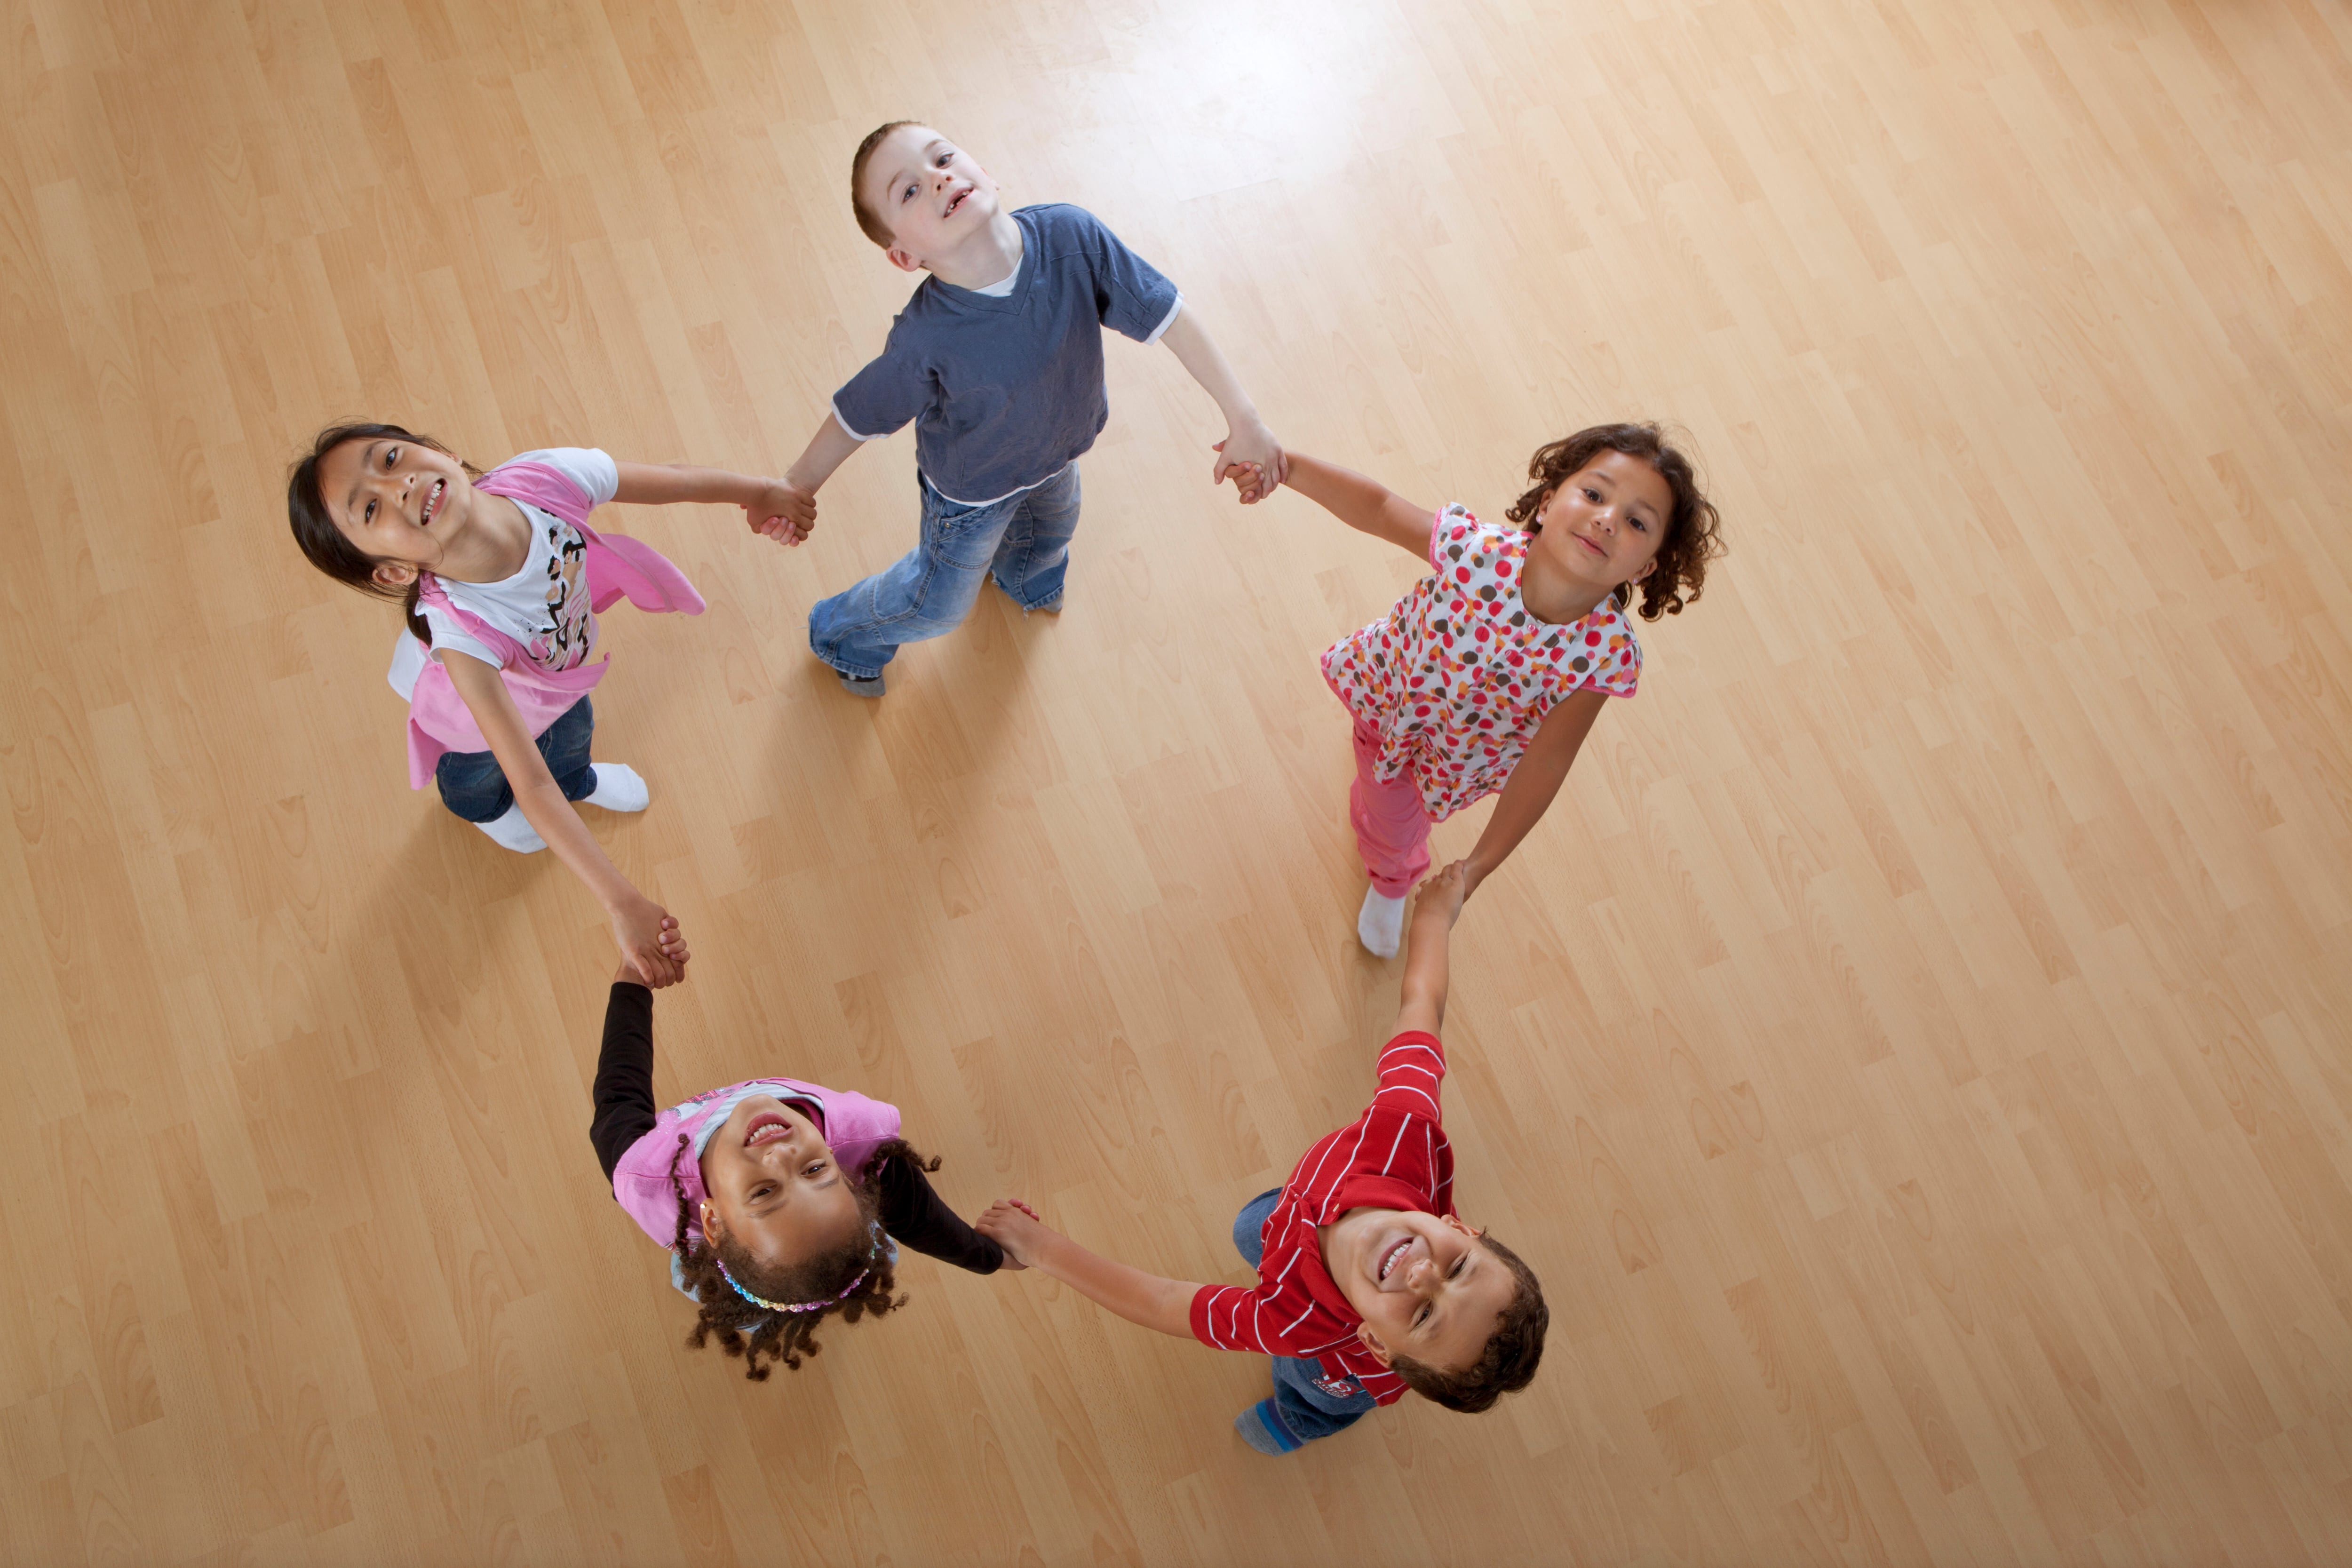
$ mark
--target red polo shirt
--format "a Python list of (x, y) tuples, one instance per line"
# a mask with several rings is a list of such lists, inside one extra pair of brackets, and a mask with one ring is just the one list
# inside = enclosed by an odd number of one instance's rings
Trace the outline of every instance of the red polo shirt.
[(1318, 1142), (1298, 1162), (1261, 1231), (1264, 1248), (1256, 1288), (1203, 1286), (1191, 1302), (1191, 1331), (1210, 1347), (1319, 1360), (1328, 1380), (1353, 1378), (1382, 1405), (1403, 1394), (1405, 1383), (1365, 1350), (1354, 1332), (1362, 1320), (1334, 1282), (1321, 1260), (1316, 1228), (1359, 1206), (1452, 1215), (1453, 1160), (1442, 1123), (1440, 1090), (1445, 1066), (1442, 1043), (1435, 1035), (1415, 1030), (1394, 1037), (1379, 1059), (1379, 1089), (1361, 1119)]

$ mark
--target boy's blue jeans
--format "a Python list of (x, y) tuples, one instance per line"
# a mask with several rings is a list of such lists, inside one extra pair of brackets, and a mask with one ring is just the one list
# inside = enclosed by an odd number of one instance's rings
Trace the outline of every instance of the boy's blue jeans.
[[(488, 823), (501, 817), (514, 805), (514, 794), (492, 752), (445, 752), (436, 765), (436, 782), (445, 805), (453, 814), (468, 822)], [(595, 791), (596, 778), (590, 759), (593, 723), (591, 701), (585, 696), (541, 733), (536, 743), (554, 780), (567, 800), (580, 801)]]
[[(1292, 1447), (1341, 1431), (1378, 1406), (1373, 1397), (1357, 1386), (1352, 1394), (1334, 1394), (1324, 1384), (1321, 1364), (1314, 1358), (1273, 1357), (1273, 1414), (1279, 1426), (1276, 1437), (1292, 1439)], [(1254, 1268), (1259, 1265), (1263, 1251), (1260, 1231), (1281, 1194), (1279, 1187), (1260, 1194), (1244, 1206), (1237, 1215), (1233, 1234), (1237, 1251)]]
[(919, 477), (921, 498), (920, 538), (915, 549), (890, 567), (813, 606), (809, 618), (811, 648), (822, 661), (855, 679), (876, 679), (903, 644), (938, 637), (962, 624), (976, 600), (984, 576), (993, 575), (999, 586), (1024, 611), (1059, 607), (1070, 544), (1081, 508), (1078, 469), (1074, 460), (1055, 476), (1026, 490), (986, 505), (970, 506), (949, 500)]

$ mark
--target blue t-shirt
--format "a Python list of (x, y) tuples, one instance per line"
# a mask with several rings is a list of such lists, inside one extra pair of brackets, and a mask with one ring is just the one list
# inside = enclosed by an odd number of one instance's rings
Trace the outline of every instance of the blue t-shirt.
[(918, 467), (935, 489), (950, 500), (982, 504), (1043, 482), (1088, 449), (1108, 418), (1100, 331), (1106, 325), (1142, 343), (1154, 341), (1173, 319), (1181, 298), (1174, 285), (1089, 213), (1072, 205), (1026, 206), (1012, 215), (1022, 232), (1024, 255), (1010, 295), (999, 299), (926, 278), (896, 319), (883, 352), (835, 394), (833, 413), (849, 434), (870, 440), (916, 421)]

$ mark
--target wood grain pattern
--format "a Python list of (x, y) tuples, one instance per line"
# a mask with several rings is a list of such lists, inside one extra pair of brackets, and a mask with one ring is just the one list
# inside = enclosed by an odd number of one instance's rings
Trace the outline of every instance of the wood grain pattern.
[[(2352, 1548), (2352, 15), (2336, 0), (2130, 6), (2105, 0), (1600, 7), (1272, 3), (851, 5), (826, 0), (0, 1), (0, 1558), (14, 1563), (2314, 1563)], [(485, 462), (542, 443), (777, 470), (906, 295), (846, 213), (846, 157), (870, 124), (910, 113), (950, 128), (1024, 200), (1089, 205), (1182, 284), (1283, 437), (1424, 499), (1499, 510), (1538, 442), (1605, 416), (1677, 418), (1705, 457), (1735, 551), (1690, 614), (1650, 630), (1642, 696), (1611, 708), (1549, 819), (1465, 915), (1449, 1026), (1462, 1204), (1535, 1263), (1556, 1312), (1538, 1385), (1483, 1420), (1410, 1403), (1297, 1458), (1263, 1461), (1229, 1431), (1264, 1365), (1139, 1332), (1034, 1277), (977, 1279), (908, 1262), (912, 1309), (761, 1388), (691, 1352), (658, 1256), (612, 1207), (583, 1135), (610, 943), (559, 866), (503, 855), (404, 785), (385, 612), (311, 574), (284, 537), (282, 465), (329, 418), (396, 417)], [(1080, 1236), (1178, 1274), (1235, 1279), (1230, 1215), (1363, 1099), (1397, 976), (1355, 949), (1346, 731), (1312, 655), (1402, 590), (1411, 568), (1292, 497), (1244, 513), (1204, 483), (1216, 416), (1166, 354), (1117, 345), (1066, 615), (1024, 620), (992, 593), (959, 635), (909, 651), (879, 707), (843, 699), (805, 652), (807, 606), (905, 550), (915, 517), (910, 440), (861, 455), (826, 489), (816, 539), (782, 553), (716, 509), (626, 514), (709, 594), (699, 621), (614, 616), (598, 749), (646, 772), (654, 809), (592, 826), (693, 935), (694, 980), (659, 1002), (664, 1093), (782, 1069), (892, 1099), (962, 1207), (1017, 1191)], [(1486, 808), (1438, 831), (1459, 854)]]

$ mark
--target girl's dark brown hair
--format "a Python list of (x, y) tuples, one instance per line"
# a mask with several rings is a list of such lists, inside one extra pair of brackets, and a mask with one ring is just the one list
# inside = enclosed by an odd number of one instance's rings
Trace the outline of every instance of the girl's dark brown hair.
[[(894, 1138), (879, 1144), (860, 1179), (852, 1183), (862, 1221), (843, 1242), (823, 1252), (777, 1268), (762, 1265), (731, 1237), (712, 1246), (707, 1236), (689, 1237), (690, 1205), (677, 1169), (689, 1140), (681, 1134), (669, 1171), (680, 1209), (674, 1247), (681, 1280), (697, 1300), (699, 1317), (686, 1343), (702, 1350), (715, 1331), (726, 1355), (746, 1359), (748, 1380), (766, 1381), (777, 1358), (793, 1371), (821, 1349), (813, 1337), (820, 1323), (837, 1313), (846, 1324), (885, 1315), (905, 1305), (908, 1298), (892, 1295), (896, 1276), (889, 1245), (881, 1227), (875, 1177), (882, 1161), (900, 1158), (926, 1173), (939, 1170), (940, 1161), (922, 1156), (902, 1139)], [(772, 1311), (740, 1297), (719, 1269), (722, 1260), (728, 1273), (756, 1295), (778, 1301), (825, 1300), (824, 1308), (801, 1312)], [(866, 1276), (845, 1298), (840, 1295), (863, 1269)]]
[(1639, 581), (1621, 584), (1615, 592), (1620, 605), (1632, 609), (1636, 588), (1641, 593), (1640, 616), (1647, 621), (1675, 613), (1700, 596), (1707, 562), (1725, 553), (1718, 510), (1702, 491), (1692, 460), (1654, 422), (1594, 426), (1539, 448), (1529, 461), (1528, 475), (1534, 484), (1506, 512), (1507, 520), (1539, 532), (1539, 515), (1548, 496), (1604, 450), (1612, 450), (1646, 461), (1667, 481), (1674, 505), (1650, 573)]
[[(453, 457), (457, 454), (434, 438), (389, 423), (356, 422), (328, 426), (318, 434), (310, 451), (297, 459), (288, 474), (289, 519), (295, 540), (308, 560), (326, 575), (371, 596), (401, 603), (410, 631), (426, 645), (431, 643), (430, 628), (417, 609), (422, 581), (415, 578), (404, 588), (394, 588), (375, 581), (373, 572), (380, 561), (364, 553), (343, 534), (328, 510), (320, 482), (320, 465), (326, 455), (350, 440), (394, 439), (422, 445)], [(481, 471), (461, 458), (457, 461), (470, 478), (480, 478)]]

